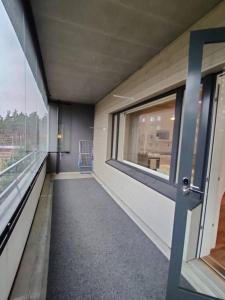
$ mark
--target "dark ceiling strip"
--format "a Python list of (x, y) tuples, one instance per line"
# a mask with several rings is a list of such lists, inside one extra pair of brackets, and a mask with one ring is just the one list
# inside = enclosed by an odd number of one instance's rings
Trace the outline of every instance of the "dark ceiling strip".
[(49, 99), (49, 104), (53, 103), (54, 104), (72, 105), (80, 105), (91, 106), (95, 106), (95, 104), (89, 103), (76, 102), (68, 101), (53, 99)]
[(26, 21), (26, 25), (27, 23), (29, 27), (29, 30), (32, 40), (35, 50), (39, 67), (40, 69), (43, 81), (47, 96), (47, 97), (49, 101), (50, 96), (51, 96), (49, 91), (46, 74), (42, 56), (40, 45), (36, 28), (36, 23), (35, 25), (34, 17), (30, 1), (26, 0), (22, 0), (23, 10), (24, 8), (24, 13)]

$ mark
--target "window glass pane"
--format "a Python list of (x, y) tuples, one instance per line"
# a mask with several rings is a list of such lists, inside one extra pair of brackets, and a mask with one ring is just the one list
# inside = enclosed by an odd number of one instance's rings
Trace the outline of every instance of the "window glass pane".
[(40, 152), (40, 155), (43, 151), (44, 155), (47, 151), (47, 135), (48, 129), (47, 131), (48, 121), (48, 111), (45, 104), (41, 94), (28, 63), (26, 63), (26, 152), (28, 153), (36, 151)]
[(194, 148), (193, 152), (192, 167), (192, 173), (191, 182), (193, 185), (194, 181), (196, 165), (196, 161), (197, 149), (198, 141), (200, 126), (201, 115), (202, 105), (203, 94), (202, 85), (201, 86), (200, 93), (198, 101), (198, 108), (197, 112), (196, 129), (195, 133)]
[(150, 106), (126, 114), (124, 158), (127, 161), (151, 170), (157, 174), (160, 174), (164, 177), (168, 178), (170, 172), (171, 154), (172, 150), (173, 132), (175, 116), (175, 109), (176, 95), (173, 95), (166, 98), (149, 105)]
[(120, 113), (118, 114), (119, 122), (118, 139), (118, 151), (117, 160), (123, 160), (124, 148), (123, 149), (124, 143), (125, 126), (126, 122), (126, 114), (122, 113)]
[(36, 85), (36, 83), (33, 78), (33, 75), (28, 65), (26, 65), (26, 148), (27, 152), (37, 151), (38, 149), (38, 117), (37, 110), (39, 102), (37, 98)]
[[(25, 142), (25, 110), (26, 106), (25, 99), (25, 60), (23, 52), (21, 48), (3, 7), (0, 2), (0, 37), (1, 35), (0, 44), (0, 60), (1, 64), (0, 79), (0, 121), (1, 119), (0, 128), (0, 171), (5, 169), (26, 155)], [(7, 185), (13, 175), (9, 175), (4, 178), (0, 177), (0, 193)]]
[(0, 75), (0, 235), (12, 216), (40, 166), (47, 153), (48, 125), (48, 111), (26, 58), (19, 42), (16, 34), (3, 5), (0, 0), (0, 62), (1, 66)]
[(112, 144), (113, 142), (112, 149), (112, 159), (116, 159), (116, 150), (117, 136), (118, 132), (117, 134), (117, 129), (118, 115), (114, 115), (113, 118), (114, 118), (113, 127), (113, 135)]
[[(193, 154), (192, 163), (192, 173), (191, 182), (193, 185), (194, 181), (195, 172), (196, 162), (197, 149), (198, 143), (198, 139), (200, 127), (201, 113), (202, 109), (203, 97), (203, 85), (201, 85), (199, 97), (198, 102), (197, 118), (196, 122), (196, 126), (195, 137)], [(180, 145), (179, 144), (179, 149), (177, 162), (176, 179), (176, 183), (178, 183), (178, 173), (180, 162), (180, 150), (181, 152)], [(181, 120), (180, 133), (179, 142), (181, 142), (182, 133), (183, 129), (183, 111), (182, 113)]]

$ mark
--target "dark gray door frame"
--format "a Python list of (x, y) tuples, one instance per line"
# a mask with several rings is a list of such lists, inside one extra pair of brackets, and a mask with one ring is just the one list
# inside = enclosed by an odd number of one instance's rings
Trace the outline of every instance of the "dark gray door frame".
[(192, 192), (186, 193), (183, 192), (183, 178), (188, 178), (190, 183), (192, 172), (192, 163), (196, 125), (198, 102), (201, 80), (201, 68), (202, 64), (203, 48), (205, 44), (218, 43), (225, 42), (225, 28), (213, 28), (211, 29), (199, 30), (191, 32), (190, 37), (189, 51), (188, 68), (188, 72), (186, 84), (186, 89), (183, 110), (183, 133), (181, 139), (181, 149), (179, 170), (178, 185), (176, 199), (176, 203), (171, 253), (167, 291), (167, 300), (197, 300), (216, 299), (196, 292), (194, 292), (180, 287), (180, 281), (185, 235), (188, 208), (194, 204), (193, 201), (198, 201), (194, 206), (201, 204), (201, 200), (194, 198)]

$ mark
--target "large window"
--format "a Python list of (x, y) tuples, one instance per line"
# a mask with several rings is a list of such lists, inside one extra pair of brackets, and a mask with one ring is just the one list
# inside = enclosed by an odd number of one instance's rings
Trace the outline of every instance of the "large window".
[(172, 149), (173, 135), (175, 116), (175, 105), (176, 95), (173, 95), (168, 98), (157, 101), (154, 103), (150, 104), (143, 108), (138, 108), (137, 110), (125, 113), (125, 132), (124, 155), (124, 160), (146, 168), (168, 179), (170, 171)]
[[(112, 119), (112, 128), (111, 159), (121, 162), (127, 166), (125, 171), (126, 173), (129, 167), (134, 168), (130, 173), (134, 178), (134, 170), (140, 170), (156, 179), (162, 180), (169, 183), (175, 183), (176, 177), (176, 166), (178, 153), (181, 113), (184, 88), (180, 88), (175, 91), (144, 102), (122, 111), (113, 114)], [(148, 179), (142, 179), (137, 175), (140, 181)]]
[[(48, 112), (47, 108), (25, 56), (9, 18), (1, 1), (0, 2), (0, 67), (1, 65), (0, 74), (0, 234), (9, 220), (18, 204), (24, 192), (29, 185), (47, 153), (47, 142)], [(19, 193), (12, 195), (15, 188)]]

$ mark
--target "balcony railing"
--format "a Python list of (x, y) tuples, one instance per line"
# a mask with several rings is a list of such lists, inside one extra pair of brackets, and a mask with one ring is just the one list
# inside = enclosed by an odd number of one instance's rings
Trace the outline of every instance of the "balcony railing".
[(6, 197), (15, 186), (17, 186), (28, 170), (38, 163), (43, 156), (43, 152), (37, 151), (35, 151), (28, 154), (2, 171), (0, 173), (0, 204), (3, 202)]

